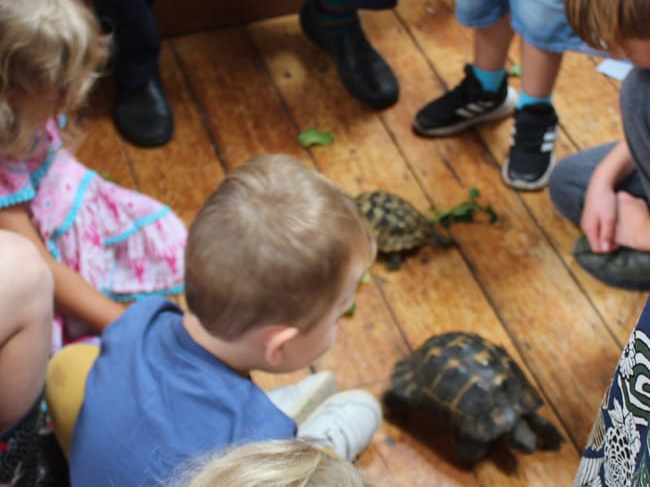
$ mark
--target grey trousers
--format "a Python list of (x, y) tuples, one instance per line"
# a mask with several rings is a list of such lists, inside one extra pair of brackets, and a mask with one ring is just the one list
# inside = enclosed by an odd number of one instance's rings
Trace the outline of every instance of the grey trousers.
[[(616, 188), (625, 191), (650, 203), (650, 70), (635, 68), (627, 76), (621, 88), (620, 97), (620, 107), (625, 137), (635, 165), (635, 171)], [(575, 224), (579, 225), (583, 209), (586, 190), (596, 167), (614, 146), (613, 142), (576, 153), (560, 161), (551, 174), (549, 184), (549, 192), (552, 203), (559, 213)]]

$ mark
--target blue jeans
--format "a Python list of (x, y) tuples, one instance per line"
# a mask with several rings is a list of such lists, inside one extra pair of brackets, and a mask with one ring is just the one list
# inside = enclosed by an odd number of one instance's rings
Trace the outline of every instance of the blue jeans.
[(563, 0), (456, 0), (455, 5), (457, 19), (462, 25), (472, 28), (479, 28), (491, 26), (507, 14), (511, 14), (511, 24), (514, 30), (529, 44), (541, 50), (549, 52), (563, 52), (567, 50), (579, 50), (584, 51), (586, 46), (569, 25), (565, 13)]

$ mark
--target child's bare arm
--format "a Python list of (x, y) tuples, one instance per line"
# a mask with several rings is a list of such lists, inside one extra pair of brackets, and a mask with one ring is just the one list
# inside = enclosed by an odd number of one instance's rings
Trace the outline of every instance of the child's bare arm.
[(595, 170), (587, 189), (581, 223), (581, 227), (589, 241), (591, 248), (596, 252), (610, 252), (615, 250), (617, 244), (615, 238), (617, 219), (617, 201), (615, 187), (635, 169), (626, 141), (622, 141), (612, 149)]
[(124, 308), (95, 289), (72, 269), (52, 258), (32, 222), (25, 208), (21, 206), (14, 206), (0, 210), (0, 228), (21, 234), (33, 242), (48, 264), (54, 277), (55, 289), (55, 302), (56, 308), (79, 319), (88, 325), (95, 331), (99, 333), (122, 314)]
[(626, 192), (621, 191), (617, 193), (618, 210), (618, 217), (616, 229), (616, 240), (617, 244), (634, 249), (644, 251), (650, 251), (650, 212), (646, 200), (641, 198), (637, 198)]

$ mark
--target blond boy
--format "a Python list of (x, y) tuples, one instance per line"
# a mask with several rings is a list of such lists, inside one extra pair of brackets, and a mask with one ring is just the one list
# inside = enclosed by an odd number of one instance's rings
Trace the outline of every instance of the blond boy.
[[(176, 305), (161, 298), (135, 304), (103, 334), (101, 353), (88, 375), (83, 406), (76, 421), (71, 450), (71, 478), (73, 485), (150, 485), (169, 476), (191, 458), (232, 445), (262, 440), (292, 438), (297, 434), (295, 420), (283, 413), (249, 377), (252, 370), (280, 373), (295, 371), (308, 365), (327, 350), (335, 339), (338, 319), (352, 305), (359, 278), (375, 257), (375, 246), (370, 229), (350, 199), (324, 177), (286, 155), (256, 156), (228, 174), (200, 211), (190, 229), (186, 253), (186, 295), (189, 311), (183, 313)], [(374, 397), (362, 391), (349, 391), (329, 397), (301, 427), (305, 434), (352, 460), (364, 448), (380, 422), (381, 411)]]

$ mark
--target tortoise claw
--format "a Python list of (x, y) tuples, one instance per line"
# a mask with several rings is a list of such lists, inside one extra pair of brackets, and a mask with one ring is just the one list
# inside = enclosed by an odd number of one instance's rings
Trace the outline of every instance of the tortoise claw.
[(401, 256), (399, 253), (392, 253), (388, 255), (388, 258), (386, 266), (389, 271), (394, 271), (398, 270), (401, 266), (402, 261)]

